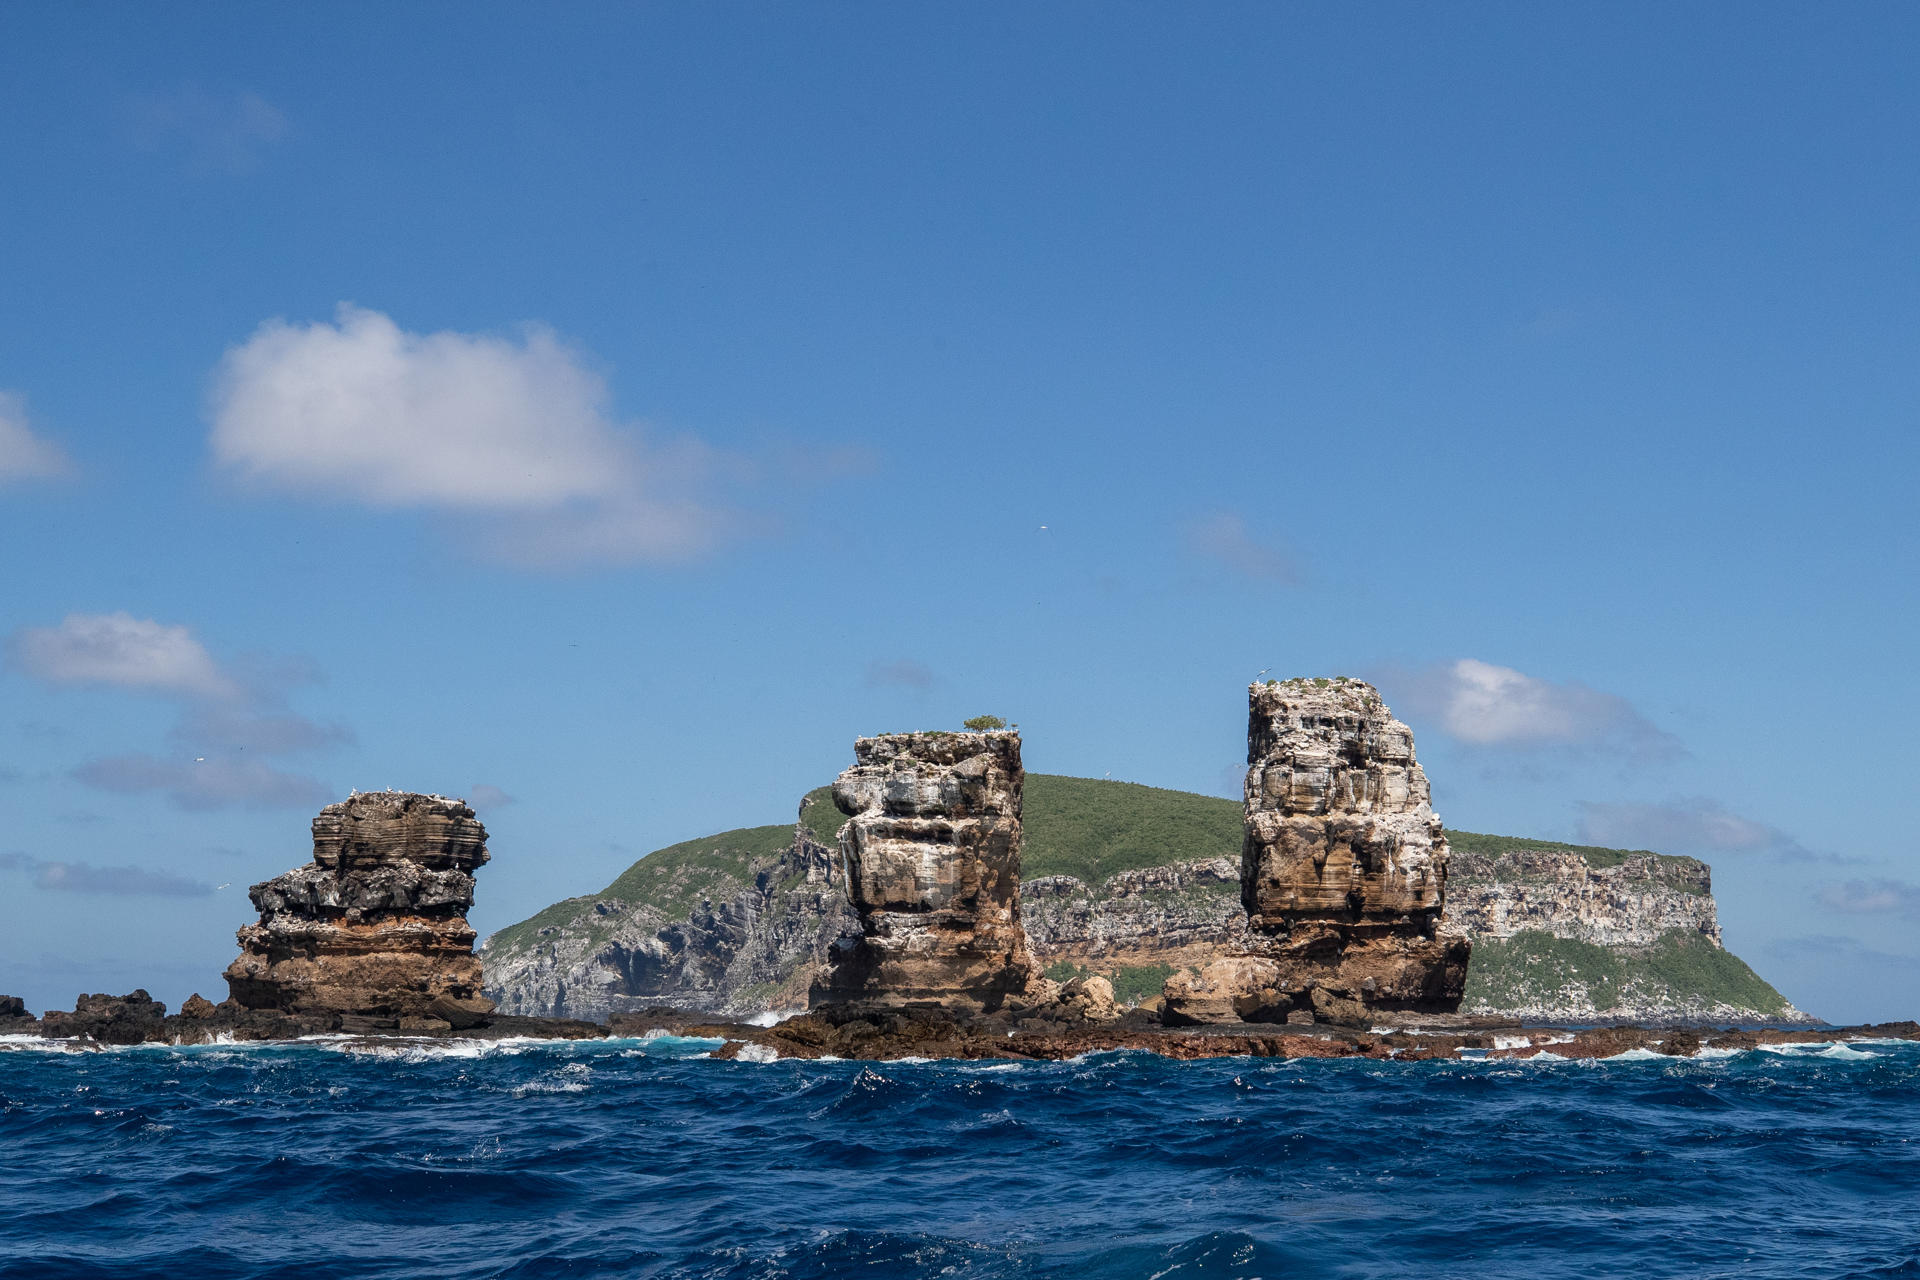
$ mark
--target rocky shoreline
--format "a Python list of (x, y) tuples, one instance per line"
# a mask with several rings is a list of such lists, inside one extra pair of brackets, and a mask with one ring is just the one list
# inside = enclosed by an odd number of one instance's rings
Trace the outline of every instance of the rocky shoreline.
[(32, 1017), (18, 997), (0, 997), (0, 1036), (37, 1037), (84, 1049), (149, 1044), (286, 1043), (314, 1036), (343, 1035), (402, 1043), (513, 1039), (584, 1040), (668, 1035), (721, 1041), (713, 1060), (965, 1060), (1060, 1061), (1100, 1051), (1146, 1051), (1177, 1060), (1231, 1057), (1288, 1058), (1360, 1058), (1402, 1061), (1529, 1058), (1604, 1059), (1639, 1050), (1674, 1058), (1775, 1046), (1871, 1040), (1920, 1041), (1920, 1024), (1912, 1021), (1840, 1027), (1575, 1026), (1521, 1025), (1494, 1018), (1438, 1015), (1357, 1026), (1246, 1024), (1168, 1027), (1138, 1010), (1107, 1022), (1028, 1016), (961, 1017), (939, 1008), (871, 1009), (832, 1005), (765, 1027), (672, 1010), (616, 1014), (607, 1022), (494, 1015), (469, 1028), (403, 1027), (398, 1019), (251, 1010), (229, 1001), (215, 1005), (195, 995), (174, 1015), (142, 990), (123, 996), (83, 995), (73, 1009)]

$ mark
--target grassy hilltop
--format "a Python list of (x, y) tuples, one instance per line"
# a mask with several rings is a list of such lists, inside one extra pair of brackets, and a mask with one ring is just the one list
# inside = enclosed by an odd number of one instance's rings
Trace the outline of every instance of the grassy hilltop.
[[(1243, 809), (1235, 800), (1108, 780), (1028, 773), (1024, 790), (1024, 878), (1068, 874), (1096, 887), (1118, 872), (1192, 860), (1240, 856)], [(1768, 1017), (1788, 1003), (1738, 958), (1702, 939), (1669, 936), (1650, 949), (1607, 948), (1530, 932), (1506, 939), (1478, 939), (1469, 973), (1466, 1003), (1517, 1007), (1564, 990), (1585, 991), (1601, 1002), (1622, 991), (1667, 990), (1679, 1001), (1740, 1007)], [(532, 943), (545, 928), (567, 925), (595, 940), (612, 935), (622, 917), (638, 913), (657, 926), (682, 918), (703, 900), (719, 901), (741, 891), (792, 842), (791, 823), (730, 830), (669, 846), (641, 857), (600, 893), (565, 900), (494, 934), (486, 944), (492, 955), (508, 955)], [(1448, 829), (1446, 838), (1457, 851), (1495, 855), (1526, 849), (1577, 854), (1595, 869), (1618, 866), (1636, 851)], [(832, 845), (846, 819), (833, 805), (830, 786), (807, 792), (800, 815), (821, 842)]]

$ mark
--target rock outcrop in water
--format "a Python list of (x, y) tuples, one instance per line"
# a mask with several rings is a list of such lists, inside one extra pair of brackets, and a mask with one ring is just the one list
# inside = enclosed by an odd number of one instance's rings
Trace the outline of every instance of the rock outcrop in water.
[(1049, 998), (1054, 994), (1030, 958), (1020, 915), (1021, 806), (1024, 775), (1016, 731), (982, 733), (905, 733), (859, 739), (855, 764), (834, 782), (834, 801), (849, 818), (840, 830), (839, 847), (846, 894), (858, 915), (861, 934), (835, 947), (828, 972), (812, 991), (812, 1002), (892, 1007), (931, 1001), (962, 1012), (994, 1011), (1011, 1001)]
[(1471, 945), (1464, 936), (1440, 930), (1449, 855), (1442, 824), (1431, 808), (1429, 783), (1414, 754), (1411, 730), (1393, 718), (1374, 687), (1361, 681), (1316, 679), (1254, 684), (1249, 691), (1248, 767), (1240, 888), (1249, 926), (1244, 948), (1194, 973), (1175, 974), (1165, 986), (1165, 1014), (1171, 1022), (1322, 1020), (1360, 1022), (1380, 1010), (1450, 1012), (1459, 1008)]
[(233, 1002), (244, 1008), (299, 1013), (322, 1012), (392, 1020), (399, 1029), (433, 1030), (482, 1023), (495, 1006), (482, 995), (481, 961), (473, 954), (474, 933), (464, 917), (475, 892), (472, 872), (489, 860), (484, 828), (464, 801), (414, 793), (364, 792), (322, 810), (313, 823), (314, 861), (249, 890), (261, 919), (237, 932), (243, 952), (226, 971)]

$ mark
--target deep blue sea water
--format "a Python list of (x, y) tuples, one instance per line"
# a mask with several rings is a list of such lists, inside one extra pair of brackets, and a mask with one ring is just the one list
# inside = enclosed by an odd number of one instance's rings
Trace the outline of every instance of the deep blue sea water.
[(697, 1057), (711, 1042), (373, 1046), (344, 1043), (77, 1052), (14, 1044), (0, 1051), (0, 1276), (227, 1277), (905, 1277), (1197, 1277), (1920, 1276), (1920, 1045), (1877, 1043), (1684, 1060), (1577, 1062), (1166, 1061), (1146, 1054), (1102, 1054), (1063, 1064), (720, 1062)]

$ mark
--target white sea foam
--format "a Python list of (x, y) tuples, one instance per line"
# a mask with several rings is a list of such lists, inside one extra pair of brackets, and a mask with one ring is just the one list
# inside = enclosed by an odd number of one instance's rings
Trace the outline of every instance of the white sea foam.
[(742, 1045), (735, 1058), (736, 1061), (755, 1063), (770, 1063), (779, 1060), (779, 1052), (769, 1046), (753, 1043), (747, 1043)]
[(1495, 1035), (1494, 1040), (1494, 1050), (1506, 1050), (1531, 1047), (1531, 1037), (1525, 1035), (1515, 1036), (1503, 1036)]
[(1671, 1059), (1666, 1056), (1644, 1048), (1635, 1048), (1599, 1060), (1607, 1062), (1625, 1062), (1670, 1061)]
[(802, 1009), (790, 1009), (788, 1010), (769, 1010), (756, 1014), (745, 1020), (746, 1025), (764, 1028), (772, 1027), (806, 1011)]

